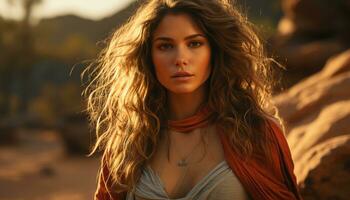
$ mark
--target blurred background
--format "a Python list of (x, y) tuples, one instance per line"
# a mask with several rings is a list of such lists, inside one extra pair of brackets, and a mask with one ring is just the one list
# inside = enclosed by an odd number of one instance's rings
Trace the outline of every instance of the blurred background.
[[(81, 95), (87, 80), (81, 80), (80, 74), (105, 45), (105, 39), (131, 15), (137, 6), (137, 2), (132, 0), (36, 0), (0, 0), (0, 200), (37, 200), (41, 199), (52, 200), (60, 199), (71, 200), (91, 199), (96, 187), (96, 179), (100, 154), (90, 157), (86, 156), (94, 140), (94, 134), (89, 128), (84, 110), (84, 100)], [(295, 163), (295, 171), (304, 199), (314, 199), (341, 200), (350, 198), (350, 123), (350, 0), (236, 0), (249, 18), (260, 30), (260, 34), (265, 41), (267, 52), (287, 68), (279, 73), (281, 84), (276, 89), (273, 99), (285, 124), (287, 137)]]

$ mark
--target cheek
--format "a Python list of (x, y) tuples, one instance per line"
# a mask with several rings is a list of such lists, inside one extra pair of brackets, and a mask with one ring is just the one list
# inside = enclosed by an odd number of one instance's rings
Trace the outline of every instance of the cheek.
[(164, 60), (164, 58), (158, 54), (152, 54), (152, 60), (154, 68), (155, 73), (157, 78), (160, 82), (163, 82), (164, 76), (165, 78), (167, 73), (166, 68), (166, 60)]
[(203, 54), (201, 57), (201, 59), (199, 61), (201, 62), (200, 65), (202, 68), (203, 73), (207, 73), (210, 74), (211, 70), (211, 53), (210, 49), (207, 49)]

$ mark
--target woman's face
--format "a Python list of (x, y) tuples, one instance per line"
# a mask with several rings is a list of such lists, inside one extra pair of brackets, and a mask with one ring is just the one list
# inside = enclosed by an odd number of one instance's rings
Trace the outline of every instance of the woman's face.
[(204, 34), (189, 16), (185, 14), (168, 14), (163, 18), (153, 34), (152, 43), (152, 60), (154, 65), (157, 78), (162, 85), (170, 92), (177, 94), (191, 93), (199, 89), (204, 91), (204, 83), (209, 77), (211, 70), (210, 62), (211, 52), (209, 42)]

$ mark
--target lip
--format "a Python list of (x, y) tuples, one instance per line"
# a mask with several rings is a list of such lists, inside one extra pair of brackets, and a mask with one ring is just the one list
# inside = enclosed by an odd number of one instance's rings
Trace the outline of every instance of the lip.
[(188, 72), (184, 71), (179, 71), (181, 72), (178, 72), (171, 76), (173, 78), (188, 77), (194, 76), (194, 75)]

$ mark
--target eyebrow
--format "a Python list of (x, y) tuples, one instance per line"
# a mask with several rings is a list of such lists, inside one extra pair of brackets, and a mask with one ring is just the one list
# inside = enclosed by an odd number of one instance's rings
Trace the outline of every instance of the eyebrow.
[[(200, 37), (207, 38), (202, 34), (192, 34), (194, 35), (190, 35), (186, 37), (185, 36), (185, 40), (188, 40), (196, 37)], [(158, 37), (153, 40), (154, 41), (160, 40), (169, 41), (173, 41), (173, 39), (169, 37), (164, 37), (160, 36), (162, 37)]]

